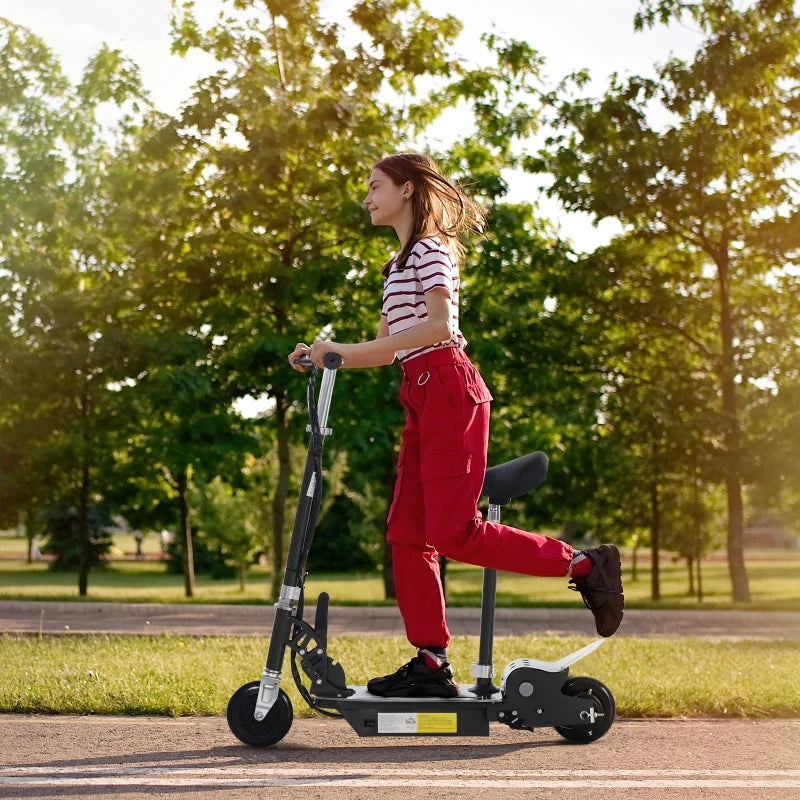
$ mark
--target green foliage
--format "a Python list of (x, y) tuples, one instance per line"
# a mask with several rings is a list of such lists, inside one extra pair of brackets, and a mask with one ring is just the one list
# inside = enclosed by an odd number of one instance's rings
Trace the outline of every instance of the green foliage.
[(31, 32), (0, 19), (0, 192), (5, 200), (0, 215), (0, 299), (7, 314), (1, 328), (3, 359), (0, 392), (0, 454), (10, 468), (0, 483), (0, 503), (5, 518), (21, 514), (33, 519), (35, 507), (60, 501), (76, 508), (83, 554), (78, 588), (85, 594), (91, 555), (89, 508), (104, 497), (115, 480), (113, 452), (129, 418), (112, 383), (125, 377), (126, 342), (116, 329), (115, 320), (124, 291), (113, 255), (117, 245), (101, 233), (110, 210), (102, 174), (113, 156), (113, 147), (101, 136), (96, 114), (102, 102), (142, 98), (135, 68), (118, 53), (104, 49), (90, 61), (77, 88), (65, 78), (52, 52)]
[(367, 530), (365, 524), (364, 511), (350, 495), (342, 493), (336, 497), (322, 517), (317, 528), (307, 567), (312, 572), (359, 572), (370, 571), (376, 568), (379, 562), (375, 531)]
[[(339, 339), (373, 337), (379, 317), (380, 279), (375, 267), (386, 260), (386, 239), (367, 235), (368, 220), (360, 204), (369, 167), (388, 151), (400, 148), (403, 139), (420, 123), (420, 115), (384, 101), (386, 87), (410, 99), (419, 78), (446, 79), (454, 65), (448, 49), (460, 26), (453, 18), (435, 19), (412, 0), (390, 5), (361, 2), (350, 15), (363, 34), (361, 44), (345, 51), (339, 26), (324, 22), (314, 1), (289, 4), (237, 2), (223, 11), (218, 24), (204, 31), (195, 20), (191, 2), (177, 8), (172, 29), (175, 48), (184, 53), (195, 46), (216, 57), (221, 69), (199, 82), (180, 119), (173, 122), (171, 144), (187, 154), (192, 164), (202, 164), (181, 218), (191, 223), (165, 255), (171, 263), (201, 277), (209, 293), (201, 300), (207, 340), (215, 343), (210, 358), (232, 393), (268, 397), (275, 405), (269, 419), (275, 430), (278, 473), (272, 497), (271, 552), (276, 577), (282, 564), (289, 482), (290, 419), (305, 387), (284, 362), (297, 340), (311, 340), (324, 330)], [(377, 473), (382, 479), (393, 457), (397, 412), (366, 458), (368, 482)], [(385, 377), (365, 377), (362, 397), (385, 391)], [(429, 122), (444, 104), (429, 100), (425, 118)]]
[[(212, 551), (217, 563), (245, 565), (260, 551), (272, 559), (273, 593), (279, 590), (291, 504), (302, 463), (305, 383), (284, 361), (295, 342), (325, 335), (344, 342), (373, 338), (380, 313), (380, 267), (396, 244), (391, 234), (372, 230), (360, 204), (370, 166), (389, 151), (422, 147), (431, 122), (456, 106), (472, 115), (472, 128), (435, 156), (489, 211), (489, 230), (470, 250), (463, 273), (462, 330), (495, 396), (490, 463), (541, 448), (552, 460), (547, 482), (525, 502), (522, 526), (558, 529), (568, 520), (598, 539), (629, 540), (638, 535), (686, 552), (709, 546), (724, 484), (732, 520), (744, 487), (753, 507), (795, 519), (799, 489), (800, 396), (797, 184), (790, 175), (798, 117), (798, 19), (790, 0), (762, 0), (739, 9), (731, 0), (645, 0), (634, 23), (641, 28), (680, 19), (701, 28), (707, 38), (692, 59), (661, 64), (654, 78), (615, 77), (600, 99), (576, 98), (566, 82), (549, 93), (540, 81), (541, 58), (527, 43), (486, 35), (493, 63), (477, 68), (452, 52), (460, 24), (453, 16), (433, 17), (415, 0), (358, 2), (349, 13), (359, 36), (352, 46), (340, 25), (323, 19), (317, 1), (220, 0), (218, 17), (206, 28), (195, 18), (193, 2), (174, 1), (171, 34), (175, 53), (200, 50), (216, 58), (218, 68), (198, 81), (175, 119), (149, 109), (135, 65), (109, 46), (91, 56), (76, 86), (69, 84), (52, 52), (31, 32), (0, 22), (0, 194), (0, 455), (0, 523), (11, 525), (58, 499), (81, 510), (81, 520), (98, 501), (112, 503), (139, 529), (178, 527), (184, 553)], [(322, 566), (344, 553), (375, 553), (392, 487), (402, 410), (397, 402), (398, 370), (391, 368), (338, 375), (326, 464), (334, 469), (321, 522), (329, 537), (352, 537), (319, 557)], [(550, 174), (553, 192), (569, 208), (622, 221), (626, 235), (588, 255), (572, 253), (528, 203), (506, 203), (508, 169), (522, 166)], [(268, 402), (262, 420), (244, 421), (231, 408), (246, 393)], [(555, 126), (543, 154), (531, 155), (529, 141), (547, 116)], [(100, 125), (110, 103), (118, 122)]]
[[(194, 575), (206, 575), (215, 580), (222, 580), (229, 579), (238, 574), (238, 565), (231, 560), (230, 554), (226, 552), (220, 543), (201, 535), (194, 535), (192, 545)], [(183, 544), (180, 538), (174, 536), (167, 545), (167, 553), (166, 566), (169, 573), (175, 575), (183, 575), (184, 570), (183, 561)]]
[[(742, 553), (744, 516), (742, 485), (767, 477), (754, 466), (773, 457), (762, 449), (795, 429), (794, 413), (780, 414), (780, 393), (792, 390), (798, 362), (797, 183), (786, 174), (796, 158), (791, 142), (798, 132), (800, 24), (793, 0), (764, 0), (741, 7), (729, 0), (703, 0), (699, 2), (644, 2), (635, 22), (639, 28), (689, 15), (707, 37), (691, 61), (672, 59), (657, 68), (657, 78), (614, 78), (602, 99), (565, 97), (563, 85), (551, 98), (555, 131), (538, 157), (528, 159), (527, 167), (553, 174), (551, 190), (569, 209), (588, 212), (598, 219), (615, 216), (627, 228), (625, 240), (597, 259), (606, 271), (612, 255), (629, 255), (635, 240), (650, 268), (635, 268), (627, 307), (611, 295), (603, 305), (640, 324), (648, 343), (659, 337), (666, 346), (645, 350), (632, 346), (625, 351), (626, 372), (662, 377), (628, 407), (645, 424), (652, 411), (663, 406), (674, 421), (705, 432), (705, 443), (694, 442), (686, 453), (700, 464), (706, 482), (724, 481), (727, 490), (729, 556), (734, 597), (745, 601), (749, 595)], [(652, 484), (660, 484), (662, 477), (652, 469), (674, 460), (656, 440), (650, 442)], [(780, 480), (798, 481), (797, 469), (787, 466)], [(607, 395), (624, 394), (617, 380)], [(667, 445), (687, 438), (667, 435)], [(655, 125), (655, 112), (667, 123)]]
[[(83, 534), (79, 509), (59, 501), (41, 513), (42, 522), (47, 541), (41, 549), (43, 553), (55, 556), (48, 566), (58, 571), (78, 571), (81, 564), (81, 538)], [(85, 524), (89, 534), (89, 568), (100, 566), (110, 551), (112, 539), (106, 528), (111, 522), (99, 507), (93, 506), (86, 511), (87, 517)]]

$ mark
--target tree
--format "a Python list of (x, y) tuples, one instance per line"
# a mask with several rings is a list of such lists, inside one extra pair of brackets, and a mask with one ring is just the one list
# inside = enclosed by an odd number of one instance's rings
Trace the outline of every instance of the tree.
[(259, 537), (252, 524), (252, 514), (248, 497), (242, 491), (236, 492), (217, 475), (211, 482), (191, 493), (196, 513), (196, 529), (206, 542), (213, 545), (217, 551), (218, 557), (227, 562), (233, 562), (239, 574), (240, 588), (243, 592), (246, 585), (247, 569), (259, 549)]
[(555, 315), (565, 312), (575, 321), (573, 337), (594, 370), (603, 378), (597, 411), (594, 469), (598, 476), (598, 489), (591, 503), (598, 518), (629, 536), (647, 528), (652, 552), (652, 598), (660, 598), (659, 558), (668, 518), (691, 528), (692, 518), (675, 514), (688, 477), (700, 473), (706, 483), (720, 482), (723, 472), (715, 443), (722, 438), (723, 423), (718, 408), (715, 373), (708, 357), (716, 333), (704, 310), (708, 279), (703, 277), (695, 256), (664, 241), (644, 242), (633, 236), (621, 237), (576, 262), (553, 288), (559, 303)]
[[(81, 514), (77, 509), (63, 502), (56, 502), (48, 507), (41, 517), (47, 541), (41, 552), (52, 554), (54, 558), (50, 565), (51, 570), (80, 571), (86, 557), (80, 525), (84, 524)], [(105, 529), (110, 522), (97, 507), (93, 507), (86, 513), (86, 524), (89, 530), (88, 559), (90, 568), (96, 567), (102, 564), (112, 545), (112, 539)]]
[(678, 490), (668, 511), (665, 522), (665, 546), (677, 553), (686, 560), (688, 580), (688, 595), (697, 597), (699, 602), (703, 602), (702, 561), (703, 557), (721, 544), (716, 521), (723, 513), (724, 499), (714, 486), (705, 484), (699, 469), (693, 475), (688, 475)]
[[(342, 286), (358, 287), (369, 267), (384, 260), (378, 238), (364, 236), (369, 223), (359, 206), (369, 166), (390, 149), (397, 147), (402, 135), (430, 112), (427, 106), (390, 107), (380, 96), (386, 84), (402, 94), (422, 75), (446, 76), (450, 67), (445, 48), (459, 28), (454, 18), (434, 19), (409, 0), (391, 5), (362, 1), (350, 15), (364, 39), (349, 52), (341, 45), (339, 26), (323, 22), (314, 0), (295, 3), (242, 1), (227, 4), (216, 26), (201, 32), (188, 2), (176, 10), (173, 31), (175, 49), (182, 53), (195, 46), (217, 56), (220, 71), (199, 82), (174, 129), (180, 143), (202, 167), (192, 205), (193, 226), (183, 245), (194, 253), (193, 264), (214, 288), (214, 300), (204, 307), (210, 334), (220, 343), (217, 362), (239, 394), (266, 395), (272, 400), (279, 475), (273, 502), (273, 596), (280, 594), (286, 504), (289, 486), (289, 421), (293, 404), (304, 390), (284, 360), (298, 339), (313, 339), (325, 325), (343, 318)], [(379, 282), (372, 271), (367, 279), (377, 289)], [(368, 324), (373, 336), (377, 313)], [(352, 327), (364, 329), (365, 323), (359, 319)]]
[[(785, 173), (793, 158), (789, 139), (798, 132), (800, 27), (792, 0), (761, 0), (741, 9), (730, 0), (643, 2), (635, 23), (639, 28), (689, 16), (708, 37), (690, 63), (674, 58), (657, 68), (657, 79), (615, 77), (602, 100), (553, 98), (557, 130), (538, 157), (529, 159), (528, 168), (553, 173), (552, 192), (570, 209), (592, 213), (596, 218), (615, 217), (645, 240), (668, 239), (701, 257), (715, 285), (704, 297), (707, 315), (717, 325), (717, 343), (707, 357), (717, 379), (719, 408), (724, 422), (722, 439), (728, 514), (727, 546), (733, 597), (746, 602), (750, 597), (743, 555), (743, 485), (751, 471), (751, 449), (756, 445), (747, 434), (748, 410), (765, 399), (764, 379), (781, 383), (781, 343), (797, 342), (797, 276), (789, 268), (798, 246), (799, 216), (792, 182)], [(668, 123), (658, 129), (651, 120), (656, 109), (667, 112)], [(669, 321), (690, 341), (693, 333), (675, 319)]]
[(190, 491), (193, 479), (200, 484), (213, 480), (216, 475), (236, 475), (241, 470), (245, 455), (252, 442), (240, 420), (230, 407), (230, 397), (217, 386), (213, 371), (199, 353), (194, 358), (186, 357), (178, 364), (163, 363), (152, 365), (136, 386), (134, 405), (139, 411), (139, 430), (131, 445), (134, 461), (143, 469), (159, 470), (176, 507), (183, 564), (184, 588), (187, 597), (194, 596), (194, 569)]
[(117, 51), (104, 47), (89, 60), (77, 86), (69, 84), (51, 51), (29, 31), (0, 18), (0, 191), (5, 199), (0, 214), (0, 273), (3, 283), (0, 293), (8, 317), (1, 330), (4, 354), (0, 408), (0, 451), (12, 470), (1, 486), (6, 513), (23, 512), (31, 522), (35, 506), (63, 501), (76, 510), (75, 524), (69, 527), (78, 538), (80, 595), (86, 595), (92, 555), (90, 516), (113, 479), (113, 445), (125, 411), (111, 387), (124, 360), (124, 344), (115, 333), (113, 310), (121, 288), (113, 257), (116, 244), (101, 232), (109, 210), (104, 195), (104, 170), (114, 150), (102, 134), (97, 111), (102, 104), (112, 103), (128, 114), (135, 114), (142, 97), (136, 68)]

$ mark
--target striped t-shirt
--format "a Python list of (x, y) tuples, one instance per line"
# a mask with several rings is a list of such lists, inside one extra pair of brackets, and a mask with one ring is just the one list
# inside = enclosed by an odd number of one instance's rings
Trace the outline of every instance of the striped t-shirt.
[(446, 247), (435, 238), (424, 238), (416, 243), (410, 253), (404, 268), (400, 269), (395, 260), (384, 283), (382, 314), (387, 318), (389, 333), (394, 334), (424, 322), (427, 318), (425, 294), (436, 288), (445, 288), (450, 295), (453, 336), (448, 340), (420, 348), (397, 351), (397, 357), (402, 362), (443, 347), (465, 347), (466, 341), (459, 329), (459, 292), (460, 278), (458, 269)]

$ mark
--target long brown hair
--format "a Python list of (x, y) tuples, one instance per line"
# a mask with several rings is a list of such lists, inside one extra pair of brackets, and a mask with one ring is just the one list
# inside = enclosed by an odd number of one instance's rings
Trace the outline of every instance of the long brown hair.
[(448, 249), (456, 263), (461, 263), (465, 248), (458, 236), (464, 231), (481, 231), (485, 223), (485, 211), (444, 177), (433, 159), (429, 155), (414, 153), (403, 153), (384, 157), (373, 166), (382, 171), (398, 186), (410, 181), (415, 189), (412, 195), (412, 212), (413, 220), (411, 234), (407, 243), (396, 259), (391, 260), (384, 265), (382, 272), (386, 276), (395, 260), (402, 269), (413, 247), (420, 239), (436, 235)]

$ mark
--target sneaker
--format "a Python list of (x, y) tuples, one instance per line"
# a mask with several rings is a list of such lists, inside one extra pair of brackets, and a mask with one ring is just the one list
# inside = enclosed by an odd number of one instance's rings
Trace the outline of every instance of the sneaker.
[(372, 679), (367, 684), (368, 691), (372, 694), (385, 697), (442, 697), (447, 698), (459, 696), (459, 688), (453, 679), (453, 674), (448, 661), (437, 669), (431, 669), (425, 662), (422, 656), (418, 655), (393, 674)]
[(590, 549), (583, 552), (591, 559), (593, 566), (588, 575), (571, 578), (569, 588), (580, 593), (585, 604), (593, 613), (598, 634), (604, 637), (608, 637), (615, 633), (623, 618), (624, 595), (622, 589), (620, 555), (616, 546), (606, 544)]

